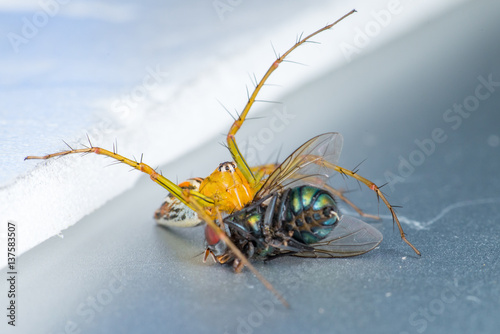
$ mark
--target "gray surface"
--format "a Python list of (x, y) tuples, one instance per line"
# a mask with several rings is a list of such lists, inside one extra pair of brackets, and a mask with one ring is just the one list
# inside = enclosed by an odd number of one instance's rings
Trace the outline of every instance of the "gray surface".
[[(500, 81), (499, 4), (494, 1), (476, 1), (457, 10), (375, 53), (364, 55), (344, 68), (304, 87), (283, 101), (288, 112), (296, 116), (261, 154), (263, 160), (273, 152), (271, 145), (287, 153), (316, 134), (328, 131), (342, 131), (345, 140), (340, 165), (351, 168), (364, 159), (360, 173), (380, 184), (386, 183), (384, 175), (388, 170), (397, 173), (400, 155), (407, 159), (417, 148), (414, 141), (430, 137), (434, 128), (442, 128), (447, 137), (404, 181), (384, 189), (393, 204), (402, 205), (400, 216), (425, 224), (426, 230), (404, 225), (410, 240), (424, 253), (419, 259), (401, 242), (389, 219), (373, 224), (386, 236), (379, 248), (362, 256), (348, 259), (320, 260), (285, 258), (255, 265), (291, 303), (291, 309), (285, 309), (248, 271), (236, 276), (229, 268), (203, 264), (198, 254), (203, 250), (202, 229), (169, 230), (154, 225), (151, 216), (164, 197), (164, 191), (144, 177), (133, 190), (126, 192), (66, 231), (63, 238), (54, 237), (20, 257), (18, 333), (62, 333), (69, 322), (77, 324), (82, 333), (167, 333), (176, 331), (206, 333), (294, 333), (309, 332), (350, 333), (354, 332), (379, 333), (498, 332), (500, 301), (499, 272), (500, 210), (499, 149), (496, 140), (500, 135), (500, 87), (455, 130), (442, 119), (445, 111), (474, 93), (480, 76)], [(206, 174), (220, 162), (228, 159), (228, 154), (216, 143), (220, 139), (164, 168), (164, 174), (181, 178)], [(360, 191), (356, 183), (349, 183), (350, 197), (369, 212), (387, 214), (368, 190)], [(239, 138), (269, 125), (269, 117), (249, 123)], [(90, 306), (96, 299), (98, 311), (90, 312)], [(338, 177), (339, 187), (347, 185)]]

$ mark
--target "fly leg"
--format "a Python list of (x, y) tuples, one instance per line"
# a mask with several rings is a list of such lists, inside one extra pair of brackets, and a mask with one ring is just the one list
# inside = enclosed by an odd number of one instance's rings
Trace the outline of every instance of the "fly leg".
[[(189, 190), (184, 190), (183, 195), (186, 202), (190, 203), (193, 208), (198, 214), (200, 218), (207, 223), (207, 224), (217, 236), (219, 238), (224, 241), (227, 246), (229, 247), (240, 263), (236, 269), (241, 269), (245, 266), (256, 276), (267, 289), (272, 292), (275, 296), (285, 307), (289, 307), (288, 303), (284, 298), (272, 285), (269, 281), (263, 277), (258, 270), (254, 267), (240, 250), (230, 239), (224, 231), (219, 226), (216, 222), (202, 205), (200, 200), (195, 195), (193, 198), (193, 192)], [(221, 223), (223, 220), (219, 211), (215, 206), (213, 211), (216, 211), (216, 214)]]

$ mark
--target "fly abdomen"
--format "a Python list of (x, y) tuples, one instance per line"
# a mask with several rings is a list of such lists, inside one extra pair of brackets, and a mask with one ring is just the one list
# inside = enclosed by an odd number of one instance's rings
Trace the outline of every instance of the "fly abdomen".
[(280, 207), (280, 216), (284, 218), (280, 226), (291, 235), (296, 240), (306, 244), (316, 243), (327, 236), (332, 230), (339, 219), (337, 206), (335, 201), (330, 193), (322, 189), (310, 186), (302, 186), (291, 189), (282, 200)]
[(275, 193), (251, 204), (224, 219), (224, 224), (228, 225), (230, 238), (238, 248), (249, 257), (270, 258), (289, 251), (293, 248), (295, 253), (300, 247), (297, 243), (293, 244), (291, 238), (302, 244), (313, 244), (325, 238), (333, 229), (339, 219), (336, 202), (330, 193), (322, 189), (310, 186), (301, 186), (285, 190), (281, 193)]

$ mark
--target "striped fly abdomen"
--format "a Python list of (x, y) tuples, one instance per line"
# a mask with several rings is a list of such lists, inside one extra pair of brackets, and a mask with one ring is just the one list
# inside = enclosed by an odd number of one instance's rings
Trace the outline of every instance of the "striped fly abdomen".
[(310, 186), (302, 186), (291, 189), (285, 193), (279, 206), (281, 220), (280, 224), (282, 229), (286, 231), (295, 239), (305, 244), (313, 244), (325, 238), (333, 229), (339, 218), (337, 204), (330, 193), (322, 189)]

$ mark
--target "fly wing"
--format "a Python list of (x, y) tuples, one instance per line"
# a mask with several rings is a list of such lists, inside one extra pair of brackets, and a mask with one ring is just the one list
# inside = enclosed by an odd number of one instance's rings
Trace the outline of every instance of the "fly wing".
[(319, 187), (323, 186), (334, 172), (334, 170), (328, 167), (322, 162), (326, 161), (335, 166), (342, 150), (343, 136), (339, 133), (325, 133), (311, 139), (301, 146), (295, 151), (278, 167), (271, 173), (255, 196), (255, 199), (259, 199), (269, 194), (288, 188), (303, 185), (313, 185)]
[(379, 245), (383, 238), (382, 234), (375, 228), (370, 225), (350, 216), (343, 216), (342, 218), (326, 238), (317, 243), (306, 245), (313, 248), (313, 250), (306, 250), (290, 254), (290, 255), (302, 257), (326, 258), (347, 257), (359, 255), (367, 252), (373, 249)]

